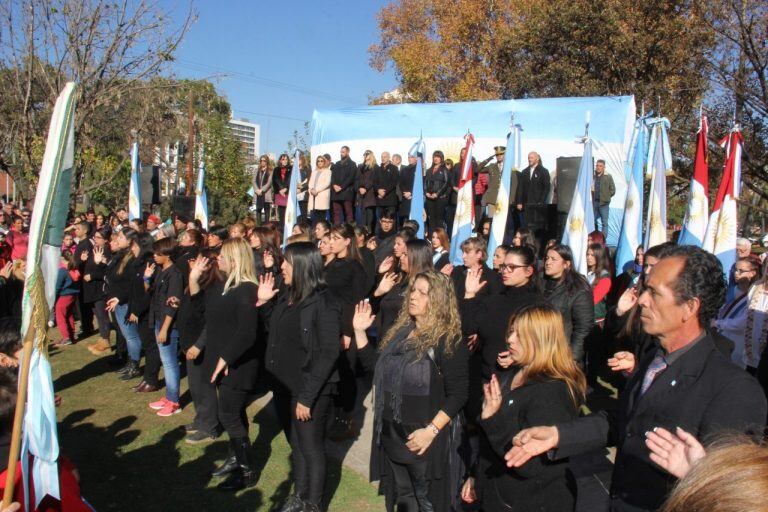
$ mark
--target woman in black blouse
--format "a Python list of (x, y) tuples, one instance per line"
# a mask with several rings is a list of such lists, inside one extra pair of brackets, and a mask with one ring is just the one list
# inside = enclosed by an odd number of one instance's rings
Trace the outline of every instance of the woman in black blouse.
[(451, 188), (451, 178), (448, 170), (445, 164), (443, 151), (435, 151), (433, 154), (433, 162), (431, 167), (426, 170), (424, 181), (425, 204), (424, 205), (427, 216), (427, 222), (430, 234), (436, 228), (440, 227), (445, 228), (445, 210), (448, 205)]
[(260, 278), (257, 303), (260, 315), (269, 325), (269, 336), (266, 353), (266, 370), (271, 374), (277, 415), (290, 445), (295, 489), (280, 512), (318, 511), (322, 507), (326, 470), (324, 445), (326, 420), (331, 406), (331, 396), (338, 378), (336, 367), (339, 351), (341, 310), (337, 301), (325, 286), (322, 259), (318, 250), (312, 242), (298, 242), (287, 245), (282, 266), (283, 281), (287, 288), (276, 301), (271, 301), (277, 294), (274, 278), (269, 273)]
[[(479, 423), (484, 433), (477, 477), (477, 498), (486, 512), (514, 510), (566, 511), (575, 509), (575, 481), (565, 460), (550, 461), (545, 454), (535, 458), (522, 468), (507, 468), (504, 456), (517, 432), (534, 425), (563, 423), (577, 418), (579, 407), (584, 403), (587, 379), (574, 361), (559, 311), (547, 304), (525, 308), (510, 321), (507, 336), (509, 351), (515, 370), (500, 380), (495, 374), (484, 387), (484, 401)], [(473, 482), (470, 478), (465, 484), (461, 495), (471, 499)]]
[(256, 311), (257, 289), (252, 251), (244, 239), (228, 239), (222, 245), (217, 260), (219, 269), (225, 276), (224, 281), (212, 285), (205, 305), (206, 347), (215, 365), (210, 381), (218, 384), (218, 410), (219, 420), (229, 436), (232, 455), (216, 470), (214, 476), (229, 475), (227, 479), (219, 485), (219, 489), (235, 491), (255, 484), (258, 478), (254, 465), (252, 449), (248, 436), (248, 422), (245, 411), (257, 387), (259, 362), (257, 342), (258, 316)]
[(459, 414), (468, 397), (468, 349), (462, 340), (458, 306), (450, 279), (434, 270), (417, 274), (407, 291), (408, 299), (391, 330), (383, 338), (378, 352), (368, 343), (366, 332), (373, 322), (370, 305), (358, 303), (354, 320), (355, 338), (361, 363), (368, 370), (374, 373), (375, 398), (374, 409), (374, 435), (371, 464), (371, 480), (380, 480), (380, 491), (385, 495), (387, 511), (404, 510), (425, 512), (457, 510), (459, 480), (463, 471), (457, 451), (461, 426)]
[(82, 289), (84, 302), (91, 304), (98, 323), (99, 340), (87, 348), (95, 355), (103, 354), (111, 348), (109, 340), (110, 334), (110, 324), (109, 315), (106, 309), (105, 275), (108, 262), (112, 256), (107, 242), (108, 238), (107, 230), (102, 229), (95, 232), (93, 236), (93, 249), (87, 253), (89, 259), (84, 263)]

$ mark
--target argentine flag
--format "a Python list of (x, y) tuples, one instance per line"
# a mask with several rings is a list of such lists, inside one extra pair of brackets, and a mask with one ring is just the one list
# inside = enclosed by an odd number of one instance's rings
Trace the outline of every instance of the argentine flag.
[(288, 194), (285, 215), (283, 238), (283, 249), (287, 243), (287, 239), (291, 236), (293, 227), (297, 220), (298, 214), (300, 211), (297, 196), (297, 187), (300, 176), (299, 163), (301, 152), (299, 149), (295, 149), (294, 158), (288, 190)]
[(651, 171), (651, 187), (649, 193), (649, 202), (647, 214), (644, 249), (658, 245), (667, 241), (666, 188), (666, 171), (670, 168), (671, 158), (667, 160), (667, 150), (669, 146), (666, 132), (669, 122), (664, 118), (653, 120), (651, 139), (651, 147), (649, 151), (648, 165)]
[(204, 152), (202, 149), (199, 156), (199, 167), (197, 181), (195, 203), (195, 218), (201, 221), (203, 229), (208, 230), (208, 215), (207, 194), (204, 183), (205, 175), (205, 167)]
[(617, 275), (627, 270), (627, 267), (633, 264), (637, 248), (642, 244), (643, 212), (643, 192), (644, 172), (646, 156), (646, 143), (648, 130), (643, 117), (635, 122), (635, 133), (633, 137), (634, 147), (630, 148), (632, 159), (628, 180), (622, 225), (616, 255), (616, 271)]
[(708, 224), (703, 246), (704, 249), (715, 254), (722, 263), (726, 279), (736, 259), (737, 221), (737, 202), (741, 172), (741, 158), (743, 138), (738, 124), (731, 131), (719, 144), (726, 149), (726, 158), (723, 175), (713, 209)]
[(466, 143), (465, 148), (466, 152), (459, 180), (459, 189), (457, 199), (457, 207), (454, 220), (451, 238), (450, 260), (453, 265), (463, 265), (463, 252), (461, 248), (461, 243), (472, 236), (473, 218), (473, 190), (472, 157), (474, 142), (474, 138), (470, 132), (465, 137)]
[(508, 136), (506, 149), (506, 153), (503, 165), (496, 205), (496, 211), (491, 227), (491, 231), (488, 244), (488, 251), (487, 264), (489, 268), (493, 268), (493, 255), (497, 247), (503, 243), (505, 234), (509, 207), (509, 189), (511, 185), (512, 173), (519, 172), (521, 153), (520, 149), (521, 145), (521, 125), (515, 124)]
[(594, 230), (595, 225), (594, 212), (592, 204), (593, 172), (592, 149), (592, 140), (588, 137), (584, 137), (584, 150), (577, 179), (577, 184), (567, 218), (562, 243), (569, 246), (572, 250), (574, 259), (573, 264), (575, 270), (586, 277), (588, 271), (587, 266), (586, 255), (588, 244), (588, 234)]
[(707, 148), (708, 126), (707, 117), (703, 116), (700, 122), (700, 126), (697, 136), (697, 147), (694, 162), (694, 169), (689, 198), (684, 223), (678, 241), (679, 245), (694, 245), (701, 248), (706, 233), (708, 221), (708, 167)]
[(134, 142), (131, 148), (131, 172), (129, 190), (129, 220), (139, 219), (142, 217), (141, 206), (141, 183), (140, 179), (141, 165), (139, 158), (139, 151), (138, 142)]
[(423, 182), (424, 176), (423, 163), (426, 151), (422, 137), (410, 148), (408, 155), (416, 158), (416, 165), (411, 193), (412, 195), (409, 218), (416, 221), (419, 225), (419, 229), (417, 233), (417, 238), (424, 239), (424, 201)]

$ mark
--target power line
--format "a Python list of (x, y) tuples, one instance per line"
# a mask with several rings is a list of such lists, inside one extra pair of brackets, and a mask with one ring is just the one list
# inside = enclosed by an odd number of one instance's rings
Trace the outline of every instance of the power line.
[(262, 116), (266, 117), (282, 119), (296, 121), (305, 122), (308, 120), (304, 119), (296, 118), (287, 116), (271, 114), (259, 112), (250, 111), (239, 109), (234, 109), (233, 107), (232, 111), (247, 114)]
[(269, 87), (286, 90), (308, 95), (337, 101), (345, 103), (358, 104), (360, 100), (342, 96), (327, 92), (300, 86), (292, 84), (258, 76), (251, 73), (246, 73), (225, 69), (218, 66), (214, 66), (184, 59), (176, 59), (176, 63), (184, 67), (193, 69), (197, 68), (201, 68), (225, 73), (232, 78)]

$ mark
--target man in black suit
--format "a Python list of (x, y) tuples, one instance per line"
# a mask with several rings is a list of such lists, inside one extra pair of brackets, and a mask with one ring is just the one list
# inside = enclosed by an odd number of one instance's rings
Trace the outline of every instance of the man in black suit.
[(331, 197), (333, 212), (333, 220), (335, 224), (340, 224), (344, 222), (354, 222), (353, 202), (355, 194), (354, 186), (357, 172), (357, 165), (349, 156), (349, 146), (342, 146), (340, 153), (340, 160), (331, 166)]
[(515, 198), (515, 205), (517, 217), (517, 222), (516, 229), (522, 227), (526, 227), (525, 214), (525, 210), (528, 205), (546, 204), (550, 190), (550, 175), (548, 170), (541, 165), (540, 155), (536, 152), (529, 152), (528, 159), (529, 166), (522, 170), (519, 177)]
[[(84, 275), (84, 269), (87, 261), (92, 249), (91, 232), (91, 224), (86, 221), (82, 221), (74, 226), (75, 236), (78, 241), (74, 255), (75, 261), (81, 274)], [(81, 287), (78, 297), (78, 307), (80, 315), (80, 334), (78, 339), (83, 339), (89, 336), (94, 332), (93, 316), (93, 303), (89, 303), (84, 300), (84, 287)]]
[(691, 246), (674, 246), (665, 253), (648, 275), (646, 289), (638, 299), (643, 330), (658, 339), (658, 347), (641, 356), (620, 398), (618, 409), (613, 413), (602, 412), (559, 425), (526, 429), (515, 437), (513, 447), (507, 454), (508, 465), (519, 467), (531, 457), (549, 451), (552, 460), (590, 451), (608, 444), (617, 446), (611, 489), (611, 510), (620, 512), (651, 511), (660, 508), (676, 480), (650, 460), (644, 434), (659, 426), (671, 431), (679, 426), (705, 443), (720, 434), (736, 432), (761, 435), (766, 421), (766, 398), (756, 380), (735, 365), (716, 348), (712, 337), (705, 329), (725, 299), (725, 284), (721, 264), (712, 254)]

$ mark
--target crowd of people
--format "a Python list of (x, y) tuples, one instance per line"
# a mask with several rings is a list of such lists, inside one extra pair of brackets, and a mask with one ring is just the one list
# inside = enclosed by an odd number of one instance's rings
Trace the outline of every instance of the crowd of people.
[[(245, 411), (256, 396), (269, 389), (278, 422), (291, 448), (293, 490), (281, 512), (315, 511), (327, 507), (325, 442), (356, 438), (360, 430), (356, 413), (369, 380), (374, 389), (370, 477), (378, 482), (389, 511), (506, 510), (574, 510), (577, 485), (568, 458), (604, 446), (617, 446), (610, 492), (611, 511), (688, 510), (707, 486), (727, 486), (720, 473), (735, 472), (740, 455), (768, 474), (763, 438), (768, 412), (768, 277), (765, 263), (740, 241), (738, 262), (725, 272), (716, 257), (698, 248), (670, 243), (638, 250), (633, 264), (616, 272), (604, 232), (606, 217), (590, 237), (587, 276), (577, 273), (572, 249), (553, 240), (541, 242), (525, 224), (525, 204), (542, 200), (549, 192), (549, 174), (532, 152), (528, 169), (518, 176), (507, 244), (497, 247), (488, 266), (488, 236), (496, 200), (488, 195), (502, 166), (503, 148), (498, 147), (495, 163), (476, 174), (477, 233), (465, 240), (450, 240), (450, 209), (455, 206), (457, 164), (449, 167), (439, 151), (425, 172), (426, 237), (418, 238), (420, 219), (409, 218), (414, 162), (401, 169), (399, 155), (367, 153), (361, 167), (350, 160), (347, 147), (333, 166), (329, 155), (319, 155), (315, 171), (303, 161), (300, 188), (301, 215), (288, 240), (281, 239), (291, 167), (287, 154), (272, 168), (264, 156), (254, 177), (253, 216), (227, 226), (208, 226), (177, 213), (166, 223), (155, 215), (129, 220), (125, 208), (104, 216), (91, 211), (73, 217), (63, 236), (54, 322), (62, 347), (97, 334), (89, 352), (108, 357), (119, 379), (136, 382), (131, 391), (147, 395), (147, 407), (162, 419), (181, 412), (180, 387), (185, 374), (191, 394), (195, 420), (185, 427), (188, 444), (206, 443), (227, 433), (231, 453), (211, 474), (223, 492), (254, 486), (259, 476)], [(18, 322), (24, 274), (25, 219), (11, 207), (0, 275), (1, 314)], [(615, 409), (584, 412), (587, 399), (607, 382), (621, 390)], [(613, 184), (604, 176), (597, 190), (596, 209), (611, 198)], [(448, 261), (452, 243), (461, 247), (462, 263)], [(721, 437), (734, 432), (750, 438), (724, 443)]]

